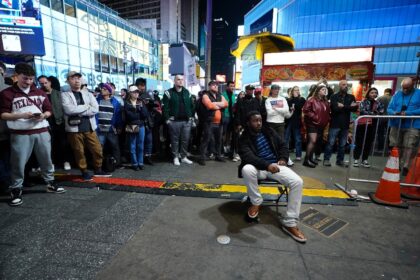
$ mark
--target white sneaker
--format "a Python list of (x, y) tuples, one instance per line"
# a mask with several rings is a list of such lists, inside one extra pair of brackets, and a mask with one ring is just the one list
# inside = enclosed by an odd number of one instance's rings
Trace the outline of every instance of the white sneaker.
[(287, 163), (287, 167), (288, 165), (289, 167), (294, 165), (294, 163), (290, 158), (290, 156)]
[(354, 160), (353, 166), (355, 167), (359, 167), (360, 163), (359, 165), (359, 160)]
[(181, 159), (181, 162), (184, 163), (189, 164), (193, 164), (193, 162), (189, 159), (186, 157), (185, 157)]
[(180, 164), (179, 158), (177, 157), (175, 157), (173, 161), (173, 162), (175, 166), (179, 166)]
[(237, 162), (240, 161), (240, 158), (238, 154), (235, 154), (232, 160), (233, 162)]
[(64, 170), (71, 170), (71, 166), (69, 162), (64, 162)]
[(362, 162), (362, 166), (366, 168), (370, 168), (372, 166), (367, 162), (369, 161), (365, 160)]

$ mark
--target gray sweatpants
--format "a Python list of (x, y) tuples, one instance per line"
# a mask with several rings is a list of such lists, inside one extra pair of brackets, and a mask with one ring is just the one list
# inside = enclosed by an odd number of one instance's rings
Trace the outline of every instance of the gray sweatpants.
[(169, 132), (171, 141), (171, 145), (172, 153), (173, 157), (179, 157), (183, 158), (187, 156), (189, 142), (191, 131), (191, 121), (170, 121), (168, 124)]
[(11, 134), (11, 156), (10, 160), (11, 164), (11, 183), (10, 189), (18, 188), (22, 188), (24, 177), (24, 172), (25, 166), (34, 150), (36, 157), (41, 169), (42, 176), (45, 182), (49, 182), (54, 180), (54, 170), (51, 158), (51, 137), (49, 132), (43, 132), (41, 133), (27, 135)]

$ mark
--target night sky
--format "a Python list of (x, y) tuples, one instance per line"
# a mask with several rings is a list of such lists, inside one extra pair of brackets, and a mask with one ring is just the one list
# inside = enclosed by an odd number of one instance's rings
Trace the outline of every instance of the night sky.
[(213, 0), (213, 18), (223, 18), (230, 24), (226, 30), (225, 39), (221, 46), (219, 41), (219, 46), (225, 50), (217, 54), (212, 56), (212, 76), (216, 73), (228, 74), (228, 79), (233, 79), (230, 74), (232, 70), (232, 66), (226, 63), (232, 57), (230, 54), (230, 46), (236, 41), (237, 37), (237, 25), (243, 25), (244, 21), (244, 15), (262, 0)]

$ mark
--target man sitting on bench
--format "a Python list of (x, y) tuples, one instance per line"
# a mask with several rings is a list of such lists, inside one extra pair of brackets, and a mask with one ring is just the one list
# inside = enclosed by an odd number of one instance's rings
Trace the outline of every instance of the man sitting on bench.
[(302, 196), (302, 192), (303, 180), (296, 173), (286, 166), (289, 156), (287, 147), (274, 130), (262, 125), (262, 118), (260, 113), (256, 111), (252, 111), (247, 116), (247, 125), (240, 138), (239, 145), (239, 154), (241, 158), (241, 164), (239, 167), (239, 172), (244, 179), (252, 206), (248, 210), (247, 216), (252, 219), (256, 219), (263, 200), (258, 188), (258, 180), (268, 179), (277, 181), (285, 186), (290, 188), (286, 214), (281, 221), (283, 231), (288, 234), (295, 240), (299, 242), (307, 242), (304, 234), (298, 229), (297, 224), (299, 218)]

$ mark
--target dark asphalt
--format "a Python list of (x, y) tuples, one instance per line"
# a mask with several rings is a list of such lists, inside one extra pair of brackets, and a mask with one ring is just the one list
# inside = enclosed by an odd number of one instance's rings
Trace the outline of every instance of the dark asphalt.
[[(236, 200), (180, 197), (100, 190), (96, 188), (69, 188), (66, 194), (47, 194), (43, 186), (26, 189), (23, 206), (13, 208), (7, 205), (8, 197), (0, 195), (0, 279), (221, 279), (417, 279), (420, 274), (420, 207), (412, 206), (407, 210), (380, 206), (370, 203), (361, 203), (357, 206), (302, 205), (302, 211), (312, 207), (321, 212), (349, 223), (345, 228), (328, 238), (305, 226), (300, 226), (309, 239), (306, 245), (298, 244), (279, 229), (278, 218), (274, 208), (264, 208), (261, 213), (261, 224), (247, 225), (242, 218), (247, 207)], [(166, 161), (137, 172), (125, 169), (116, 171), (114, 176), (152, 180), (207, 183), (243, 183), (237, 176), (237, 163), (223, 164), (211, 161), (204, 167), (196, 165), (176, 167)], [(346, 169), (321, 167), (309, 170), (296, 163), (295, 171), (303, 176), (314, 174), (323, 182), (342, 180)], [(219, 234), (228, 234), (232, 239), (230, 245), (220, 245), (215, 241)]]

